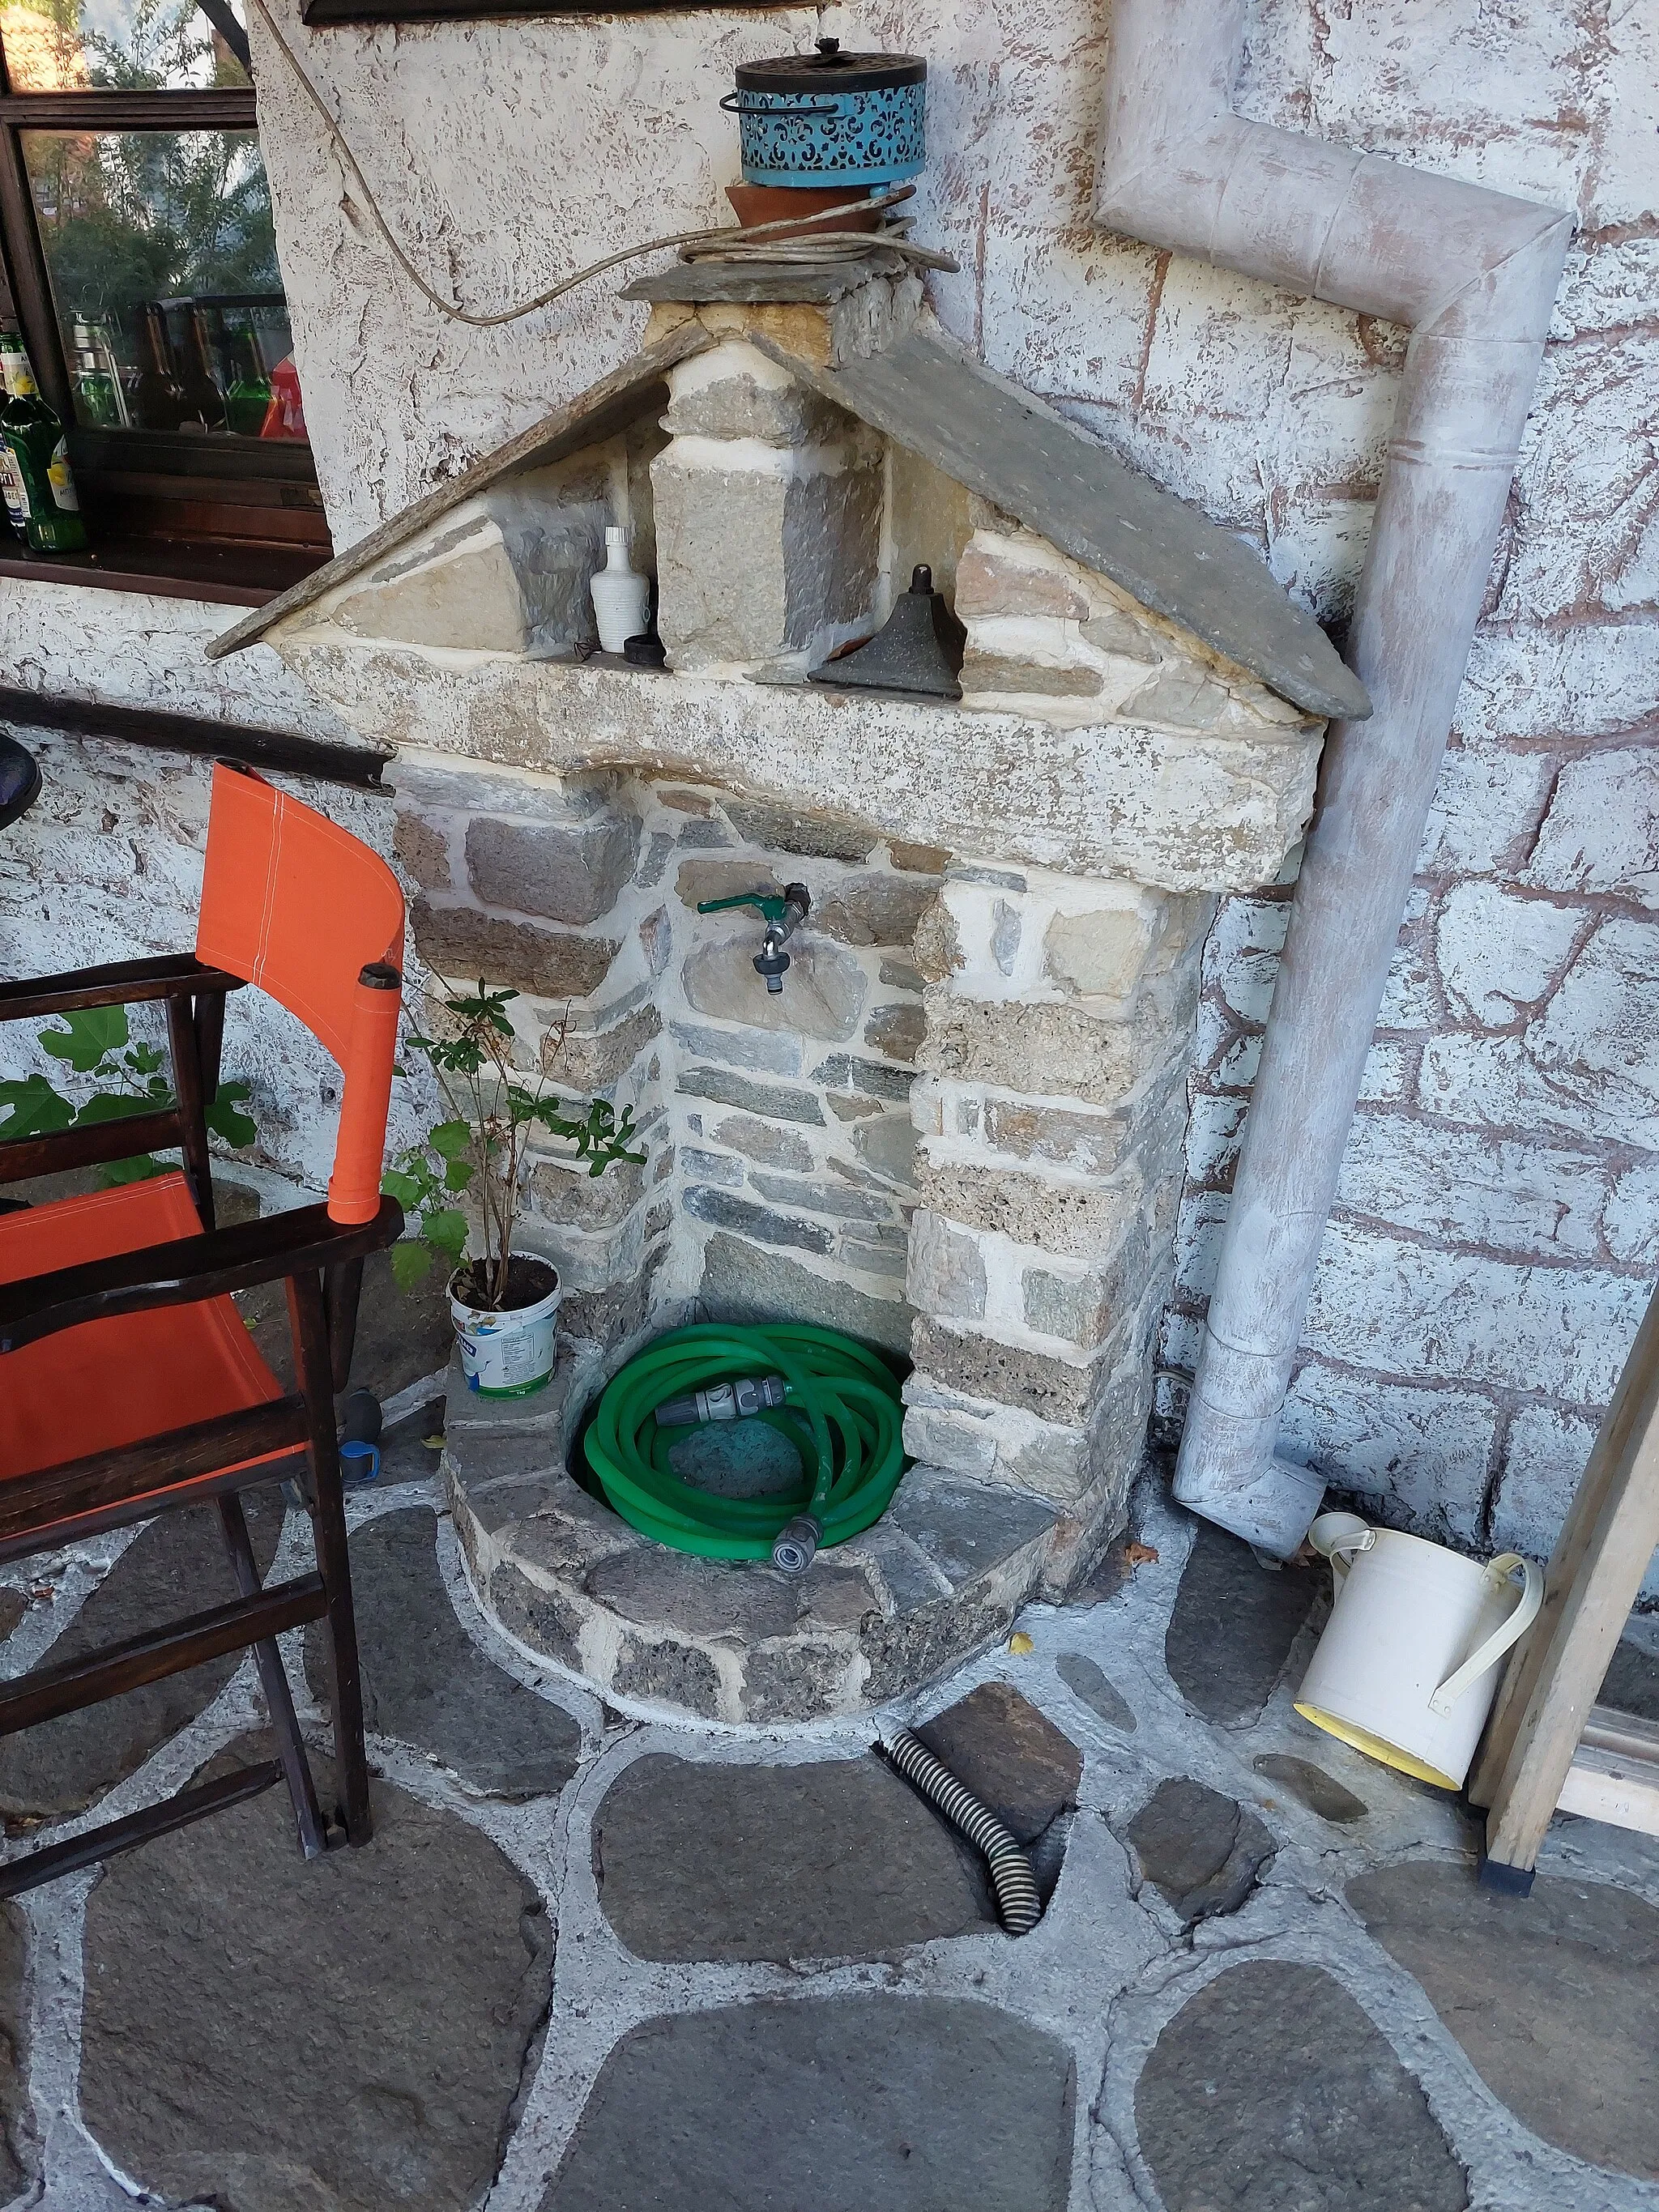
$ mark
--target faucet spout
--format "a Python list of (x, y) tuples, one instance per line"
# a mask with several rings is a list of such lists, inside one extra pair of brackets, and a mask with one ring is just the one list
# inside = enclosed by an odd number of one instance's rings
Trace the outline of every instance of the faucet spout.
[[(768, 911), (761, 952), (754, 957), (753, 965), (764, 981), (768, 994), (781, 994), (783, 975), (790, 965), (790, 956), (782, 949), (787, 939), (805, 919), (811, 906), (810, 894), (803, 884), (794, 883), (786, 885), (781, 911)], [(769, 909), (776, 903), (769, 900)]]

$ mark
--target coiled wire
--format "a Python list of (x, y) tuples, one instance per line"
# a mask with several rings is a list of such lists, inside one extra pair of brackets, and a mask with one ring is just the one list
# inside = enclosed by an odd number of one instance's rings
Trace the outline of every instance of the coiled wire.
[(1023, 1936), (1035, 1927), (1042, 1917), (1041, 1902), (1030, 1862), (1011, 1832), (913, 1732), (903, 1729), (882, 1740), (881, 1748), (897, 1771), (927, 1799), (985, 1857), (1003, 1927), (1012, 1936)]

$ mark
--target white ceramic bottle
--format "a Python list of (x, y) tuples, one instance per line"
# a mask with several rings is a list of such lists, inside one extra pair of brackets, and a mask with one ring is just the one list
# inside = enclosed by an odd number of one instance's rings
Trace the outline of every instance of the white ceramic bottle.
[(644, 633), (647, 626), (650, 588), (649, 580), (629, 568), (626, 530), (614, 526), (606, 527), (607, 562), (605, 568), (593, 574), (590, 588), (602, 650), (620, 655), (627, 638)]

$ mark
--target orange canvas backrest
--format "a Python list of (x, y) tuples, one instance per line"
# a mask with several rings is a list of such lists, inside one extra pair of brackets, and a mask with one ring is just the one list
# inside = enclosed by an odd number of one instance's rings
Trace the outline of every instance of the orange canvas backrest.
[(200, 960), (242, 977), (286, 1006), (316, 1036), (341, 1066), (345, 1082), (327, 1208), (331, 1219), (348, 1224), (370, 1220), (377, 1212), (399, 1007), (405, 914), (402, 890), (388, 865), (361, 841), (246, 769), (222, 761), (216, 764), (196, 953)]

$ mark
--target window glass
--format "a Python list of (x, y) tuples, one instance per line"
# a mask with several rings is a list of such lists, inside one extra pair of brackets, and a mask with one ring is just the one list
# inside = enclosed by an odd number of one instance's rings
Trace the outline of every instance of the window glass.
[(250, 80), (232, 47), (246, 42), (240, 36), (229, 43), (209, 15), (240, 31), (242, 13), (236, 0), (215, 0), (206, 13), (192, 0), (0, 0), (0, 33), (9, 85), (15, 92), (55, 92), (106, 89), (130, 91), (248, 86)]
[(305, 437), (303, 410), (291, 355), (292, 337), (278, 271), (268, 182), (254, 131), (201, 130), (174, 132), (24, 131), (21, 140), (79, 422), (84, 428), (148, 429), (295, 440)]

